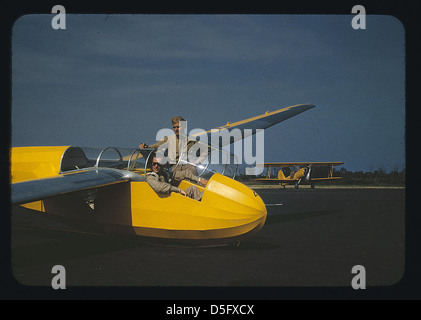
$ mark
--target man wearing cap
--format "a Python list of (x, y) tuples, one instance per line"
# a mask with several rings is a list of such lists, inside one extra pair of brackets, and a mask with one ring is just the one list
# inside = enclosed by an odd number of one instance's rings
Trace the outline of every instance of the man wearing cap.
[[(156, 155), (157, 154), (153, 154), (152, 167), (152, 172), (146, 173), (146, 180), (155, 192), (162, 194), (169, 194), (172, 192), (180, 193), (183, 195), (199, 201), (202, 199), (203, 193), (194, 185), (190, 186), (185, 190), (179, 188), (173, 185), (169, 182), (169, 178), (168, 173), (164, 170), (164, 166)], [(195, 177), (190, 177), (203, 185), (207, 185), (207, 180), (202, 179)]]
[[(168, 157), (173, 165), (172, 170), (172, 179), (175, 184), (179, 184), (182, 180), (186, 178), (195, 181), (200, 178), (196, 177), (197, 173), (195, 166), (187, 163), (179, 163), (178, 165), (180, 154), (180, 141), (179, 137), (180, 129), (180, 121), (185, 121), (184, 117), (178, 116), (171, 118), (173, 130), (175, 134), (171, 136), (166, 136), (164, 139), (149, 146), (142, 142), (139, 146), (140, 149), (148, 147), (151, 148), (158, 148), (164, 144), (164, 143), (168, 142)], [(187, 141), (187, 146), (186, 150), (189, 150), (197, 141)]]

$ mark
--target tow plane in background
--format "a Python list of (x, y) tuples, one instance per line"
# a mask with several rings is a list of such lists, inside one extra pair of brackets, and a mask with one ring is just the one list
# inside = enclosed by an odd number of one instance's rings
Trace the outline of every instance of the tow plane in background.
[[(335, 166), (343, 165), (345, 162), (267, 162), (269, 163), (257, 164), (256, 166), (267, 168), (265, 178), (260, 178), (254, 179), (254, 181), (276, 183), (278, 183), (284, 186), (293, 184), (297, 190), (301, 184), (310, 184), (312, 190), (315, 186), (316, 182), (320, 182), (341, 179), (341, 177), (333, 176)], [(279, 168), (277, 175), (271, 171), (276, 168)], [(324, 173), (326, 175), (320, 178), (320, 173)], [(319, 174), (315, 173), (317, 170)]]
[[(155, 193), (145, 179), (145, 175), (151, 168), (153, 149), (132, 149), (112, 147), (98, 148), (71, 146), (40, 146), (36, 147), (11, 147), (11, 200), (13, 208), (19, 206), (75, 227), (86, 232), (128, 234), (154, 239), (175, 241), (190, 245), (224, 245), (240, 241), (259, 231), (263, 226), (266, 220), (267, 213), (265, 204), (257, 193), (243, 184), (233, 179), (237, 169), (237, 163), (232, 163), (216, 166), (207, 161), (195, 166), (199, 177), (210, 179), (205, 188), (197, 186), (200, 190), (204, 190), (202, 201), (197, 201), (177, 193), (163, 195)], [(293, 106), (266, 113), (252, 118), (228, 124), (220, 128), (237, 128), (244, 133), (244, 129), (264, 129), (314, 107), (306, 104)], [(185, 189), (194, 183), (183, 180), (178, 188)], [(223, 153), (217, 146), (213, 151)]]

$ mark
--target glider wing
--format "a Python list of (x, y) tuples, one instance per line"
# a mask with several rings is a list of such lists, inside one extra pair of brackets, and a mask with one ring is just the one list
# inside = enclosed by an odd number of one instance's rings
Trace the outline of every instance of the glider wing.
[(61, 174), (57, 176), (49, 178), (32, 180), (14, 183), (11, 186), (11, 196), (12, 204), (21, 204), (30, 202), (61, 194), (103, 186), (130, 181), (134, 179), (144, 178), (125, 170), (119, 170), (108, 168), (99, 168), (97, 169), (84, 170), (67, 174)]
[[(233, 143), (237, 141), (248, 137), (256, 133), (256, 130), (261, 129), (266, 129), (276, 124), (301, 113), (315, 107), (314, 105), (306, 104), (302, 104), (284, 108), (271, 112), (267, 111), (266, 113), (251, 118), (231, 123), (229, 122), (225, 125), (205, 132), (208, 134), (208, 141), (212, 141), (210, 135), (214, 132), (218, 132), (226, 129), (229, 131), (236, 129), (240, 130), (241, 135), (232, 135), (231, 139), (219, 142), (219, 146), (214, 147), (222, 147), (225, 145)], [(203, 132), (191, 136), (194, 137), (203, 134)], [(251, 129), (252, 130), (244, 131), (247, 129)]]

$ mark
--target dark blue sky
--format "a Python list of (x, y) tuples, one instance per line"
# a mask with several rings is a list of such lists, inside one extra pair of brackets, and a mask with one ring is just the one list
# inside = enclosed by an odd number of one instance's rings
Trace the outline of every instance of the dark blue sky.
[(367, 16), (366, 30), (354, 30), (351, 25), (352, 15), (66, 15), (66, 30), (53, 30), (51, 20), (55, 15), (23, 15), (14, 25), (12, 39), (12, 146), (45, 145), (108, 146), (135, 147), (141, 142), (153, 143), (158, 129), (171, 126), (170, 117), (180, 115), (187, 119), (189, 128), (209, 129), (291, 105), (310, 103), (317, 107), (265, 130), (265, 161), (344, 161), (348, 170), (402, 169), (405, 165), (405, 35), (403, 25), (392, 16)]

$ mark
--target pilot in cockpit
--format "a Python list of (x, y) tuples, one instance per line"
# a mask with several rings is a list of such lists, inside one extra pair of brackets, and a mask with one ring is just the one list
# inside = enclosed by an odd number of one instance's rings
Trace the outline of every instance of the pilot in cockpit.
[[(169, 194), (172, 192), (180, 193), (185, 196), (189, 197), (196, 200), (200, 201), (203, 195), (203, 191), (201, 192), (197, 187), (193, 185), (187, 188), (185, 191), (175, 186), (170, 183), (169, 174), (164, 168), (164, 164), (160, 163), (160, 159), (153, 153), (152, 168), (152, 172), (146, 173), (146, 180), (155, 192), (165, 194)], [(209, 181), (201, 178), (191, 174), (190, 172), (184, 171), (184, 174), (186, 174), (185, 178), (195, 181), (205, 186)]]

